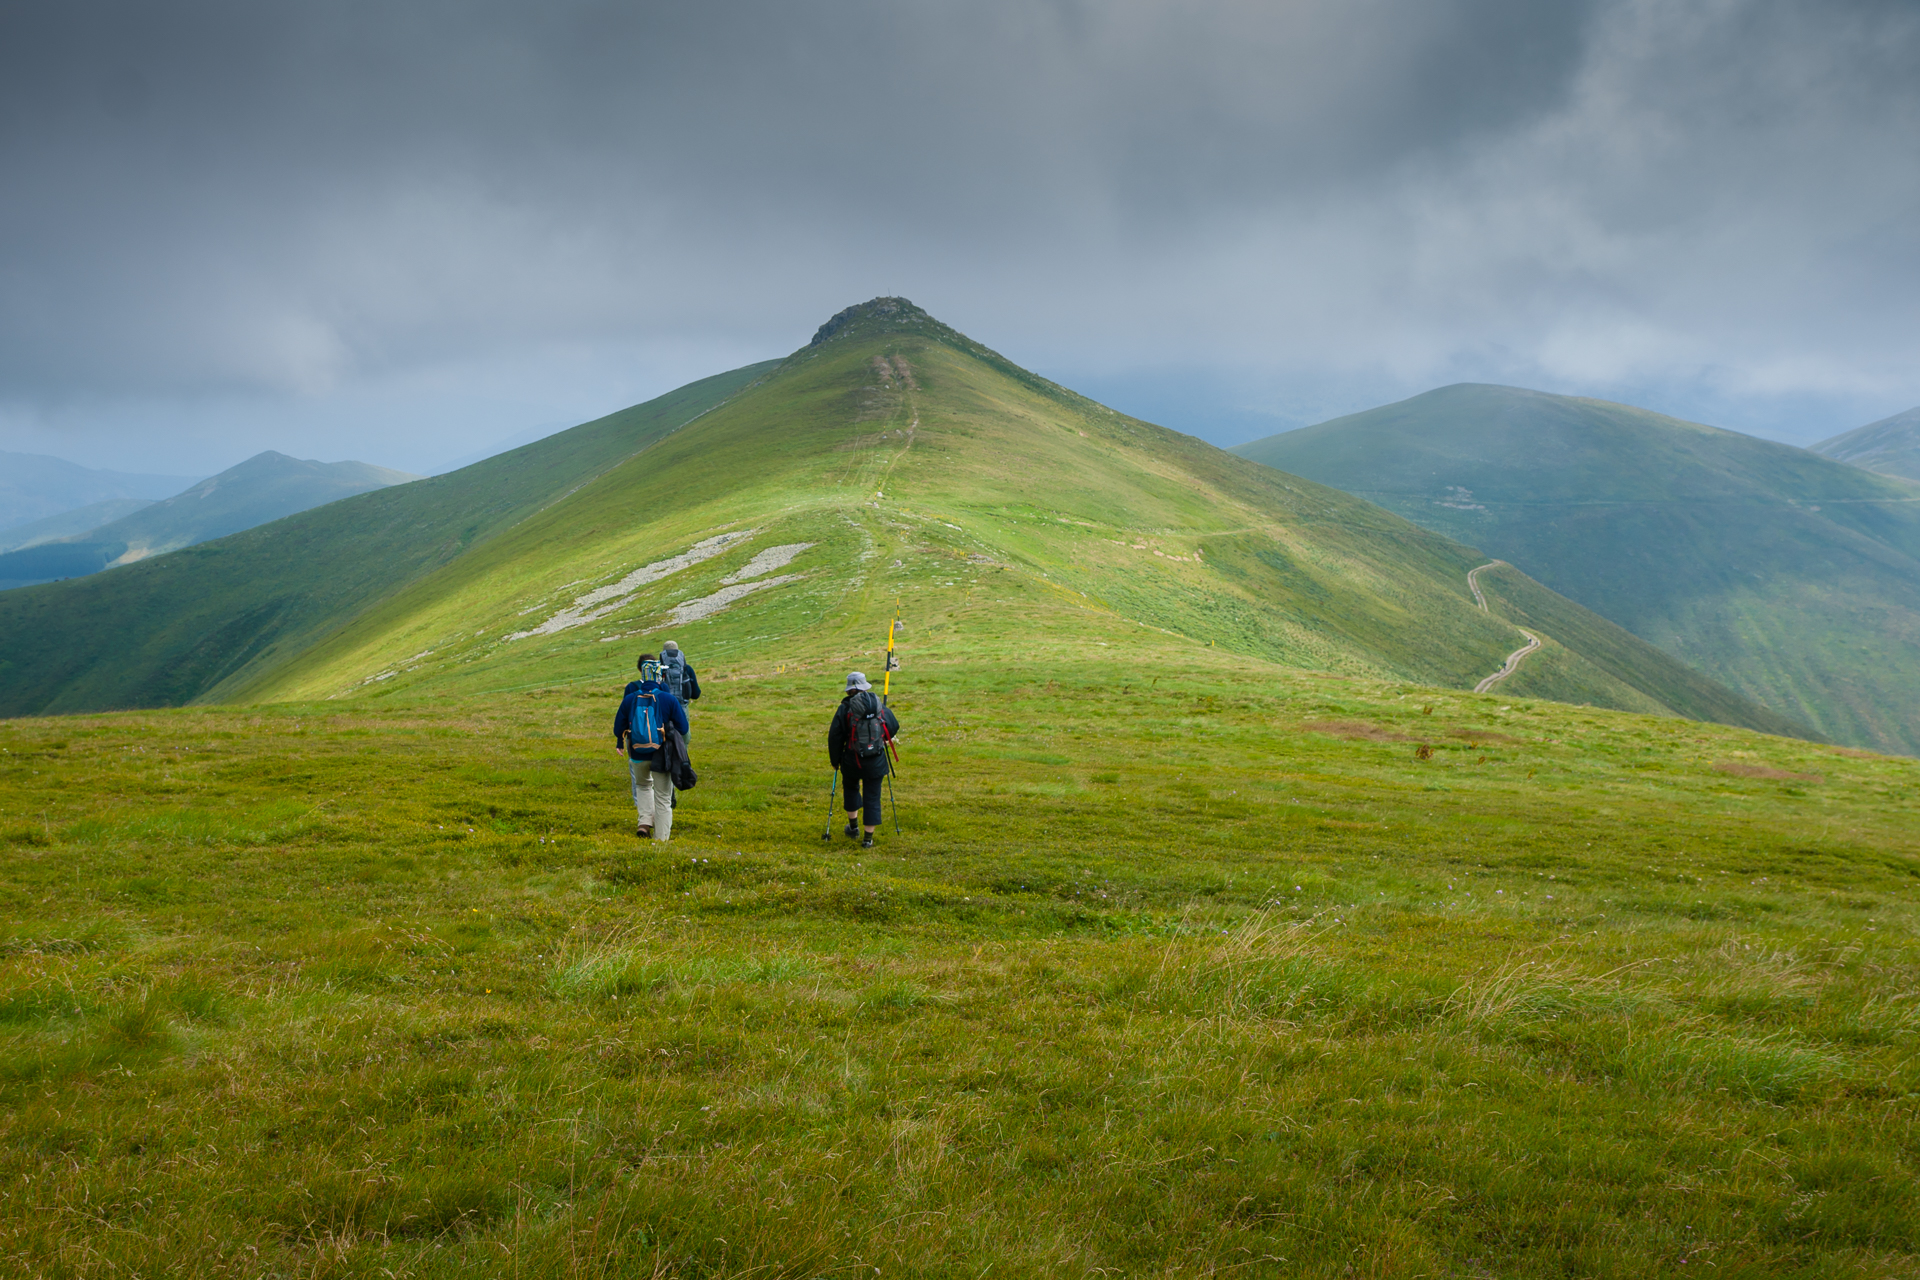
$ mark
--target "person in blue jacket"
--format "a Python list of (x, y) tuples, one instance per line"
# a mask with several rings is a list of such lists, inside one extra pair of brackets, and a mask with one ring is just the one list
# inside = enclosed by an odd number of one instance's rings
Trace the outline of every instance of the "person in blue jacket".
[(612, 726), (616, 749), (627, 754), (633, 798), (638, 816), (636, 836), (666, 842), (670, 837), (673, 812), (673, 785), (664, 770), (663, 734), (669, 724), (684, 735), (689, 727), (685, 711), (678, 699), (662, 684), (659, 660), (653, 653), (643, 653), (637, 660), (641, 679), (627, 684)]

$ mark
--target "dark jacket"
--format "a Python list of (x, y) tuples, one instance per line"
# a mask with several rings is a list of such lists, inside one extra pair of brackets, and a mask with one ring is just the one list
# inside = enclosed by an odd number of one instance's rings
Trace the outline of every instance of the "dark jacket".
[(697, 786), (697, 775), (691, 765), (685, 736), (675, 728), (668, 726), (663, 732), (663, 742), (652, 765), (653, 770), (666, 774), (676, 790), (685, 791)]
[(853, 691), (846, 695), (837, 709), (828, 729), (828, 751), (831, 764), (836, 768), (859, 766), (862, 772), (880, 777), (890, 770), (890, 760), (886, 753), (862, 761), (853, 754), (850, 747), (850, 709), (857, 699), (861, 700), (857, 714), (871, 714), (876, 708), (880, 713), (890, 736), (898, 736), (900, 729), (899, 722), (891, 709), (880, 702), (879, 697), (870, 691)]
[[(616, 744), (621, 743), (632, 721), (634, 704), (641, 694), (650, 694), (654, 697), (662, 726), (674, 726), (684, 735), (688, 729), (687, 717), (679, 701), (661, 685), (656, 682), (634, 681), (627, 685), (613, 724), (613, 736)], [(629, 759), (653, 761), (656, 751), (629, 747)]]

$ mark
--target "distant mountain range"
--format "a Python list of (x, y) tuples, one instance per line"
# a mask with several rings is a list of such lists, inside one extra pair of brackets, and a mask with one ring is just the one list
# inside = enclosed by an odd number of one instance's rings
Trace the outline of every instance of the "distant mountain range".
[(0, 552), (12, 551), (86, 534), (104, 525), (151, 505), (154, 500), (143, 498), (121, 498), (92, 503), (0, 531)]
[(878, 299), (835, 315), (792, 356), (705, 379), (670, 395), (444, 476), (373, 492), (96, 577), (0, 594), (0, 715), (199, 701), (273, 700), (533, 688), (607, 678), (612, 642), (671, 626), (696, 652), (759, 662), (869, 652), (873, 622), (906, 598), (928, 663), (975, 661), (984, 642), (1111, 659), (1115, 697), (1153, 677), (1129, 659), (1144, 634), (1269, 662), (1404, 683), (1410, 698), (1483, 684), (1532, 633), (1538, 642), (1498, 691), (1715, 720), (1781, 733), (1806, 732), (1511, 568), (1468, 578), (1483, 556), (1363, 501), (1114, 412), (1019, 367), (902, 299)]
[[(363, 492), (409, 482), (418, 477), (360, 462), (324, 463), (298, 460), (269, 450), (167, 498), (115, 513), (111, 502), (82, 510), (109, 513), (107, 521), (65, 536), (28, 538), (19, 548), (0, 555), (0, 590), (85, 575), (218, 538)], [(35, 530), (49, 530), (83, 518), (78, 510), (34, 523)]]
[(1841, 741), (1920, 755), (1920, 484), (1837, 462), (1808, 451), (1613, 403), (1471, 383), (1444, 388), (1401, 402), (1240, 446), (1233, 452), (1365, 498), (1511, 564), (1747, 697)]
[(1810, 446), (1812, 452), (1874, 472), (1920, 481), (1920, 406)]
[(176, 494), (201, 477), (137, 474), (88, 468), (50, 456), (0, 451), (0, 532), (10, 532), (16, 527), (110, 500), (131, 499), (157, 500)]

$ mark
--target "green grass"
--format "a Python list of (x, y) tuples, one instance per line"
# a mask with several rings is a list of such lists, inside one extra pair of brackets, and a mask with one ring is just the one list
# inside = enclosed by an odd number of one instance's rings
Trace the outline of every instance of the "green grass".
[(635, 842), (621, 767), (605, 740), (618, 671), (594, 687), (74, 717), (0, 725), (0, 1167), (0, 1249), (23, 1274), (458, 1275), (1184, 1274), (1397, 1275), (1912, 1274), (1920, 1248), (1913, 763), (1702, 725), (1353, 678), (1313, 677), (1200, 650), (1120, 671), (1051, 642), (1019, 662), (914, 661), (896, 689), (906, 731), (897, 835), (870, 851), (820, 839), (826, 800), (817, 739), (836, 692), (824, 657), (803, 673), (712, 665), (696, 720), (700, 788), (685, 795), (670, 845)]
[[(1399, 1275), (1901, 1274), (1916, 1271), (1915, 763), (1673, 717), (1666, 698), (1718, 696), (1514, 573), (1484, 574), (1494, 614), (1472, 603), (1469, 550), (1349, 497), (1105, 411), (909, 314), (856, 311), (833, 337), (689, 423), (686, 400), (646, 409), (648, 448), (617, 420), (554, 447), (592, 453), (591, 468), (531, 449), (525, 499), (456, 549), (438, 541), (476, 490), (448, 482), (424, 531), (405, 533), (406, 503), (328, 555), (398, 537), (415, 570), (370, 563), (352, 609), (279, 654), (217, 654), (224, 705), (0, 721), (0, 1255), (23, 1274), (260, 1276)], [(683, 797), (671, 844), (638, 843), (609, 720), (636, 653), (673, 635), (703, 676), (692, 745), (702, 784)], [(906, 625), (893, 695), (906, 729), (898, 819), (872, 851), (829, 839), (823, 731), (848, 668), (874, 672), (895, 609)], [(1564, 701), (1461, 693), (1517, 645), (1511, 613), (1565, 624), (1521, 675)], [(714, 556), (637, 586), (580, 627), (526, 636), (562, 609), (719, 534), (752, 532)], [(772, 546), (805, 543), (781, 582), (700, 620), (666, 621)], [(181, 559), (183, 591), (257, 589)]]
[(1625, 406), (1504, 387), (1462, 385), (1238, 447), (1236, 453), (1352, 492), (1513, 565), (1774, 714), (1859, 746), (1920, 755), (1920, 662), (1910, 638), (1920, 624), (1920, 486), (1896, 476), (1878, 475), (1794, 448)]

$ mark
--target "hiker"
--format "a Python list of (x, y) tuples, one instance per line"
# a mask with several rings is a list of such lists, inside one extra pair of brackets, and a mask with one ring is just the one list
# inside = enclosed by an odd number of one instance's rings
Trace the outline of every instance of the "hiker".
[(700, 699), (701, 693), (696, 673), (688, 663), (676, 642), (668, 640), (661, 646), (660, 663), (660, 681), (682, 706), (683, 710), (688, 709), (690, 702)]
[(899, 734), (899, 723), (893, 712), (874, 694), (863, 672), (849, 673), (845, 693), (828, 729), (829, 762), (842, 774), (843, 806), (848, 817), (844, 832), (851, 839), (859, 833), (856, 817), (864, 808), (864, 836), (860, 847), (874, 847), (874, 830), (882, 821), (882, 783), (891, 771), (890, 744)]
[(636, 837), (668, 841), (672, 824), (674, 789), (670, 777), (663, 771), (666, 765), (662, 748), (669, 726), (685, 734), (688, 720), (681, 703), (661, 682), (662, 668), (655, 654), (643, 653), (637, 661), (641, 679), (627, 684), (613, 723), (615, 748), (627, 754), (634, 803), (638, 814)]

